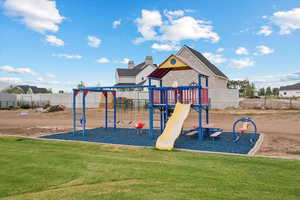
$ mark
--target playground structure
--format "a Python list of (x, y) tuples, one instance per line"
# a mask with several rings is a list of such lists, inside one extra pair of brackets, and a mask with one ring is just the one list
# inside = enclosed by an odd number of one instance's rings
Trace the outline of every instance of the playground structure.
[[(171, 71), (188, 70), (193, 70), (190, 66), (179, 57), (171, 55), (155, 70), (148, 76), (148, 85), (128, 85), (118, 86), (96, 87), (89, 87), (73, 89), (73, 136), (77, 135), (77, 126), (81, 127), (83, 136), (87, 136), (86, 127), (86, 97), (89, 92), (98, 92), (102, 93), (105, 99), (104, 126), (105, 129), (109, 128), (109, 124), (113, 124), (112, 128), (116, 129), (122, 122), (117, 119), (117, 95), (118, 89), (147, 89), (148, 93), (148, 101), (149, 127), (148, 132), (150, 137), (155, 139), (158, 131), (160, 135), (157, 140), (156, 147), (159, 149), (165, 149), (170, 150), (172, 149), (176, 139), (180, 134), (184, 134), (187, 136), (197, 136), (198, 140), (203, 140), (207, 137), (211, 137), (215, 138), (221, 135), (223, 131), (223, 129), (213, 127), (213, 125), (209, 123), (209, 107), (208, 88), (209, 84), (208, 80), (208, 76), (198, 72), (198, 82), (192, 85), (186, 86), (167, 87), (163, 85), (163, 77)], [(186, 131), (182, 131), (183, 124), (189, 113), (191, 108), (197, 112), (197, 124), (193, 129)], [(80, 93), (82, 93), (82, 108), (81, 117), (78, 117), (76, 110), (76, 96)], [(109, 120), (108, 105), (108, 94), (112, 94), (113, 98), (113, 120)], [(135, 119), (137, 123), (133, 126), (139, 131), (145, 124)], [(160, 123), (158, 127), (154, 127), (154, 114), (159, 114), (159, 119), (155, 119)], [(238, 134), (236, 134), (236, 143), (239, 139)], [(154, 80), (155, 81), (160, 84), (153, 85)], [(249, 122), (254, 123), (251, 119)], [(204, 120), (203, 114), (205, 114), (205, 118)], [(256, 125), (255, 127), (255, 135), (256, 133)], [(235, 133), (235, 127), (233, 132)]]
[(238, 142), (240, 138), (239, 132), (237, 132), (237, 126), (241, 121), (242, 125), (242, 128), (240, 128), (240, 133), (245, 133), (250, 130), (249, 129), (251, 124), (253, 128), (253, 131), (250, 138), (250, 142), (253, 143), (254, 143), (254, 139), (257, 133), (257, 127), (255, 123), (252, 119), (248, 118), (241, 118), (237, 120), (233, 123), (233, 133), (235, 136), (234, 142)]

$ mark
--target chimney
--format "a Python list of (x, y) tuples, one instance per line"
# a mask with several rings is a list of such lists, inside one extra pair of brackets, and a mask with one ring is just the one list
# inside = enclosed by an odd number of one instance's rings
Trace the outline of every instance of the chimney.
[(153, 60), (152, 56), (146, 56), (145, 61), (145, 65), (153, 64)]
[(128, 62), (128, 69), (130, 69), (134, 68), (134, 60), (133, 62), (132, 60)]

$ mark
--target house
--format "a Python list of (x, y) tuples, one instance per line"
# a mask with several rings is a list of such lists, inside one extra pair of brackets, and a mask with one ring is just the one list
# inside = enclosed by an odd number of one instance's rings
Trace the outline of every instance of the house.
[[(163, 78), (164, 86), (172, 86), (174, 81), (178, 82), (178, 85), (191, 85), (197, 82), (198, 78), (198, 74), (197, 71), (209, 77), (209, 88), (227, 88), (228, 77), (206, 58), (199, 52), (186, 45), (185, 45), (174, 55), (188, 64), (193, 67), (193, 70), (183, 71), (172, 71)], [(153, 64), (152, 56), (146, 56), (145, 61), (135, 66), (133, 61), (128, 61), (128, 68), (117, 68), (115, 76), (115, 86), (126, 85), (143, 85), (147, 84), (147, 76), (152, 72), (158, 67), (156, 64)]]
[(284, 97), (300, 97), (300, 83), (296, 83), (296, 84), (285, 86), (280, 87), (279, 92), (279, 96)]
[(130, 85), (143, 85), (147, 84), (147, 76), (158, 67), (157, 66), (156, 64), (153, 64), (153, 60), (152, 56), (146, 56), (145, 61), (137, 65), (134, 64), (134, 61), (129, 61), (128, 64), (128, 68), (118, 68), (116, 69), (115, 78), (115, 86)]
[(9, 84), (4, 82), (0, 81), (0, 92), (2, 92), (9, 88)]
[(209, 88), (211, 89), (215, 88), (216, 89), (227, 89), (227, 85), (228, 77), (198, 51), (186, 45), (184, 45), (174, 56), (191, 67), (193, 70), (175, 71), (171, 71), (163, 78), (164, 86), (172, 86), (175, 80), (179, 86), (184, 85), (192, 85), (198, 82), (198, 72), (205, 75), (209, 77)]
[(8, 92), (8, 90), (13, 91), (18, 91), (15, 93), (26, 94), (42, 94), (49, 93), (49, 90), (45, 88), (39, 88), (35, 86), (23, 85), (16, 85), (18, 86), (14, 86), (7, 90)]
[[(209, 81), (209, 95), (211, 106), (211, 108), (219, 109), (230, 108), (238, 108), (239, 104), (239, 94), (238, 89), (228, 89), (227, 86), (228, 78), (218, 67), (213, 64), (198, 51), (186, 45), (185, 45), (175, 54), (170, 56), (161, 64), (159, 66), (167, 64), (174, 65), (173, 61), (178, 62), (174, 64), (180, 68), (180, 63), (184, 63), (184, 66), (189, 66), (189, 70), (176, 70), (168, 71), (162, 78), (164, 87), (178, 85), (176, 86), (196, 85), (198, 81), (198, 75), (202, 74), (207, 76)], [(116, 74), (116, 85), (147, 85), (147, 77), (158, 68), (159, 65), (153, 64), (152, 57), (147, 56), (145, 62), (134, 66), (133, 60), (128, 63), (128, 69), (117, 69)], [(142, 97), (139, 95), (135, 95), (131, 93), (119, 93), (122, 97), (131, 98), (135, 96)], [(152, 84), (159, 86), (159, 81), (153, 81)], [(146, 95), (142, 98), (149, 99)], [(204, 78), (202, 85), (205, 85)]]

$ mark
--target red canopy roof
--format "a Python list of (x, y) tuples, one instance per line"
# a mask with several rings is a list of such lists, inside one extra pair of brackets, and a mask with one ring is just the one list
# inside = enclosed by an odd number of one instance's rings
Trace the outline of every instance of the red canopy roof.
[(168, 72), (172, 70), (172, 68), (157, 68), (149, 75), (147, 76), (150, 78), (155, 78), (160, 79), (164, 77)]

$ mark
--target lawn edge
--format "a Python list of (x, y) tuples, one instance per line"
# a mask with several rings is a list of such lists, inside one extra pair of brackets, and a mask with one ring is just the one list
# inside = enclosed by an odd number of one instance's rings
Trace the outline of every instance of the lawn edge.
[[(111, 145), (111, 146), (122, 147), (141, 148), (155, 149), (154, 147), (146, 146), (127, 145), (121, 144), (104, 143), (98, 142), (81, 141), (75, 140), (69, 140), (53, 139), (43, 138), (26, 136), (10, 135), (0, 135), (0, 137), (14, 137), (25, 138), (34, 140), (47, 141), (53, 141), (68, 142), (75, 143), (92, 144)], [(259, 155), (255, 155), (243, 154), (231, 153), (221, 152), (209, 151), (195, 150), (178, 148), (174, 148), (174, 150), (189, 152), (201, 153), (216, 154), (222, 155), (239, 156), (247, 157), (260, 158), (280, 159), (291, 160), (300, 160), (300, 158), (294, 158), (283, 156), (279, 156)], [(260, 149), (257, 147), (258, 148), (257, 151)]]
[(248, 155), (252, 156), (256, 156), (255, 155), (259, 150), (263, 142), (264, 138), (264, 134), (262, 133), (260, 133), (259, 136), (258, 140), (257, 140), (255, 145), (254, 146), (248, 153)]

